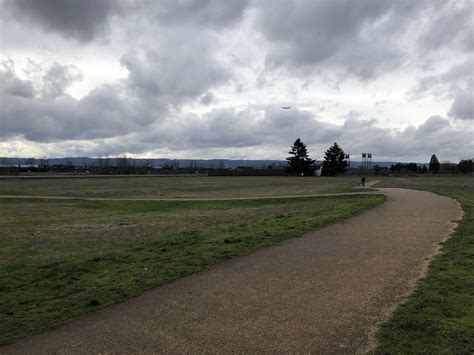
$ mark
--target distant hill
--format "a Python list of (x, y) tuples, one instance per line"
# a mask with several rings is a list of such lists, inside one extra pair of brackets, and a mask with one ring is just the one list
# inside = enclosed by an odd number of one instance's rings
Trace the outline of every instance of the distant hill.
[[(184, 168), (192, 166), (198, 168), (227, 168), (234, 169), (238, 167), (267, 168), (268, 166), (279, 167), (287, 166), (286, 160), (249, 160), (227, 159), (175, 159), (157, 158), (155, 159), (130, 159), (129, 163), (138, 167), (143, 166), (150, 166), (156, 168), (171, 166)], [(99, 159), (87, 157), (65, 157), (61, 158), (53, 158), (47, 159), (47, 165), (53, 165), (83, 166), (93, 167), (99, 165)], [(40, 165), (44, 164), (44, 159), (26, 158), (6, 158), (0, 158), (0, 166), (34, 165)], [(374, 161), (371, 166), (389, 167), (393, 164), (399, 163), (391, 161)], [(116, 166), (118, 161), (123, 158), (108, 158), (108, 166)], [(357, 161), (351, 161), (351, 168), (357, 168), (361, 166), (363, 162)], [(428, 163), (416, 163), (421, 166), (425, 165), (428, 166)], [(317, 164), (321, 164), (321, 161), (316, 161)]]
[[(277, 166), (286, 166), (287, 162), (283, 160), (244, 160), (222, 159), (174, 159), (159, 158), (155, 159), (129, 159), (129, 164), (133, 164), (138, 167), (143, 166), (150, 166), (156, 168), (169, 166), (182, 167), (188, 167), (190, 166), (202, 168), (229, 168), (233, 169), (240, 167), (266, 168), (269, 166), (279, 167)], [(85, 157), (65, 157), (63, 158), (54, 158), (46, 159), (48, 165), (88, 166), (91, 167), (99, 165), (100, 159)], [(29, 165), (41, 165), (45, 163), (45, 159), (25, 158), (0, 158), (0, 165), (6, 166)], [(116, 166), (121, 158), (107, 158), (109, 166)]]

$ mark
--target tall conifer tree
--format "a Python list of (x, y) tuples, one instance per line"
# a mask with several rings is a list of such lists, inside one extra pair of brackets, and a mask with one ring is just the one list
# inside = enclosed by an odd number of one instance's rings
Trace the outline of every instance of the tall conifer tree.
[(436, 155), (434, 153), (431, 157), (429, 165), (429, 170), (434, 173), (437, 173), (440, 169), (440, 164), (438, 159)]
[(324, 161), (322, 167), (322, 172), (321, 172), (323, 176), (335, 176), (338, 174), (343, 173), (347, 170), (348, 164), (346, 160), (344, 151), (340, 147), (337, 143), (334, 143), (325, 153)]
[(286, 159), (290, 166), (289, 170), (299, 175), (303, 174), (308, 175), (313, 174), (315, 169), (314, 163), (315, 161), (309, 158), (306, 146), (301, 140), (300, 138), (297, 138), (292, 147), (290, 152), (287, 152), (291, 155)]

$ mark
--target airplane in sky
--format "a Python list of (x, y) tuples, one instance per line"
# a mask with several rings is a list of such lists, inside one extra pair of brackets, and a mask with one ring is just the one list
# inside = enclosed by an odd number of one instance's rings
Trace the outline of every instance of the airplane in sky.
[(282, 109), (289, 109), (292, 107), (290, 106), (283, 106)]

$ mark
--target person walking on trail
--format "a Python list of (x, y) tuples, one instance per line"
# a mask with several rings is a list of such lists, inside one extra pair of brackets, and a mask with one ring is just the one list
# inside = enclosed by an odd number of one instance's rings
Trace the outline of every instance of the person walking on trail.
[(366, 181), (365, 177), (362, 177), (361, 180), (361, 184), (363, 188), (365, 185), (365, 179)]

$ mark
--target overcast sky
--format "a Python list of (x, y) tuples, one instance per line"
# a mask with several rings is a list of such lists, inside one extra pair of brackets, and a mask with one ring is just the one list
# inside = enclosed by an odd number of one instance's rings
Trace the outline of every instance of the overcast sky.
[(337, 141), (354, 159), (364, 152), (372, 152), (375, 160), (427, 161), (434, 152), (441, 161), (474, 157), (473, 77), (474, 72), (474, 0), (323, 0), (294, 1), (284, 0), (195, 0), (0, 0), (0, 156), (56, 157), (61, 156), (112, 156), (190, 158), (284, 159), (293, 141), (299, 136), (307, 144), (311, 157), (320, 159), (330, 144)]

